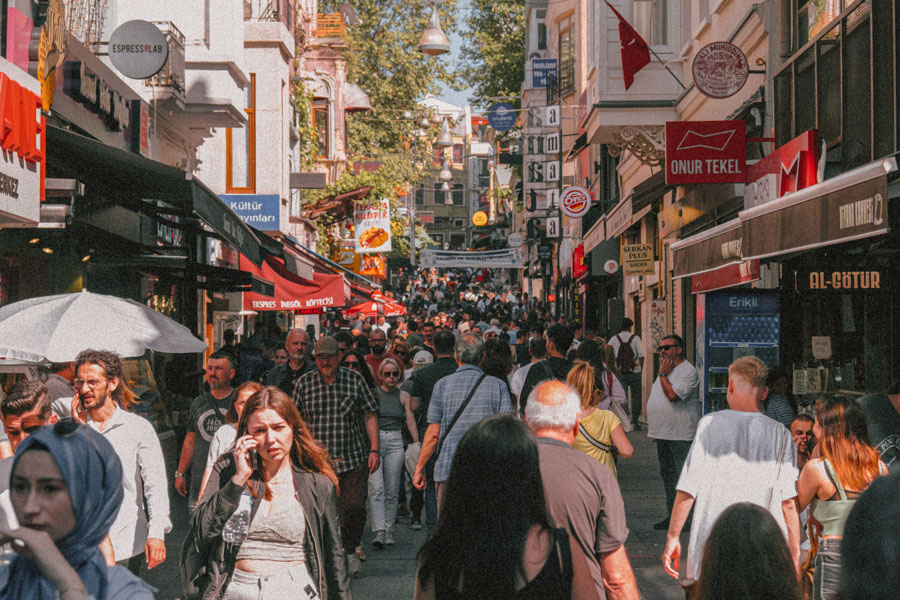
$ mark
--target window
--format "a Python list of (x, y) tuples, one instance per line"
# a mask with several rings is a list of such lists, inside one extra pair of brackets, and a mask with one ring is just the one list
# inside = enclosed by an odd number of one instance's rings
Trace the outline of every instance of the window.
[(547, 28), (544, 20), (546, 16), (546, 10), (538, 10), (536, 13), (538, 21), (537, 26), (537, 50), (542, 51), (547, 50)]
[(424, 198), (425, 192), (423, 187), (416, 187), (415, 192), (415, 205), (424, 205)]
[(649, 45), (653, 46), (664, 45), (668, 44), (668, 31), (667, 22), (668, 0), (634, 0), (633, 5), (634, 14), (633, 19), (634, 28)]
[(328, 111), (327, 100), (321, 99), (315, 99), (313, 107), (313, 125), (315, 130), (316, 142), (316, 158), (323, 159), (329, 158), (328, 131)]
[(452, 161), (453, 165), (463, 165), (464, 157), (464, 144), (453, 144), (453, 157)]
[(247, 115), (247, 124), (241, 128), (226, 128), (226, 193), (255, 193), (255, 163), (256, 159), (255, 110), (255, 93), (256, 81), (255, 74), (251, 73), (248, 91), (247, 105), (244, 110)]
[(445, 203), (446, 197), (447, 192), (440, 189), (442, 182), (434, 182), (434, 197), (433, 204), (439, 205), (443, 205)]
[(464, 185), (461, 183), (453, 183), (452, 199), (453, 205), (460, 206), (464, 206)]
[(575, 92), (575, 36), (574, 27), (570, 26), (569, 28), (559, 33), (559, 54), (558, 97), (562, 98)]
[(793, 4), (797, 7), (794, 18), (794, 43), (791, 50), (796, 51), (810, 40), (816, 37), (829, 24), (836, 19), (843, 9), (854, 3), (850, 0), (798, 0)]
[(454, 222), (454, 227), (457, 228), (463, 228), (465, 223), (463, 219), (455, 219)]

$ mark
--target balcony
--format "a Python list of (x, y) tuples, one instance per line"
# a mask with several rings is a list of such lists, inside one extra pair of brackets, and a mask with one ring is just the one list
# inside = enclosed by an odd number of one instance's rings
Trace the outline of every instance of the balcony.
[(342, 13), (334, 13), (324, 14), (320, 13), (316, 15), (313, 32), (313, 36), (317, 38), (344, 38), (345, 27)]
[(164, 21), (155, 21), (154, 23), (163, 33), (168, 43), (168, 57), (162, 69), (154, 76), (144, 81), (144, 86), (151, 89), (152, 100), (167, 100), (172, 99), (179, 107), (183, 107), (185, 100), (185, 36), (172, 22)]

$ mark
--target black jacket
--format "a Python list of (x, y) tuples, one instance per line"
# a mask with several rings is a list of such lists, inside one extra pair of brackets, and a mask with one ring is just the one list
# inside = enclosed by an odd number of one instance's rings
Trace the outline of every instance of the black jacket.
[[(326, 600), (351, 600), (349, 577), (341, 539), (336, 491), (332, 481), (323, 475), (300, 470), (295, 466), (293, 470), (294, 486), (306, 520), (306, 538), (304, 544), (307, 566), (312, 579), (316, 583), (320, 597)], [(209, 549), (207, 568), (210, 581), (203, 593), (203, 599), (221, 598), (229, 583), (240, 545), (225, 542), (222, 538), (222, 531), (225, 524), (238, 507), (243, 488), (234, 484), (231, 479), (235, 472), (233, 457), (227, 456), (216, 463), (204, 493), (190, 519), (191, 533), (198, 544)], [(259, 502), (254, 502), (250, 520), (252, 524)], [(264, 491), (262, 482), (254, 482), (261, 497)]]

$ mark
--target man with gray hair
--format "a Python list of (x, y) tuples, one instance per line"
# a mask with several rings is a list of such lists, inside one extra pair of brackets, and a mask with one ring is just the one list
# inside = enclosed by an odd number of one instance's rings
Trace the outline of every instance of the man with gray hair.
[(628, 535), (622, 498), (615, 476), (607, 467), (571, 447), (578, 430), (581, 405), (580, 395), (564, 381), (550, 380), (538, 385), (531, 394), (525, 408), (525, 420), (537, 438), (541, 472), (548, 510), (556, 525), (567, 529), (571, 538), (580, 546), (586, 558), (600, 599), (637, 600), (639, 596), (638, 588), (624, 545)]
[(513, 411), (507, 385), (495, 377), (485, 375), (480, 366), (485, 354), (484, 343), (479, 336), (470, 332), (460, 334), (455, 347), (455, 358), (459, 366), (456, 372), (439, 380), (434, 386), (427, 414), (428, 425), (413, 479), (414, 486), (419, 489), (425, 489), (425, 467), (440, 442), (440, 448), (434, 469), (434, 479), (436, 486), (438, 511), (440, 511), (454, 453), (461, 438), (471, 426), (491, 415)]
[(729, 368), (729, 376), (726, 399), (730, 408), (705, 415), (698, 424), (697, 431), (678, 481), (663, 557), (664, 568), (674, 578), (678, 579), (681, 553), (680, 533), (693, 506), (694, 512), (688, 548), (686, 578), (693, 581), (699, 577), (703, 549), (715, 522), (726, 508), (737, 502), (751, 502), (769, 511), (784, 533), (798, 573), (800, 528), (796, 505), (798, 472), (796, 451), (789, 429), (760, 412), (760, 404), (768, 394), (766, 365), (754, 356), (746, 356), (734, 361)]

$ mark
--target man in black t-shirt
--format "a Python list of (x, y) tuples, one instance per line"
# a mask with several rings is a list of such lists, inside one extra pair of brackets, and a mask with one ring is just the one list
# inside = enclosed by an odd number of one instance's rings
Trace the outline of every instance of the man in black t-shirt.
[(573, 339), (572, 331), (567, 327), (561, 324), (554, 324), (548, 329), (546, 334), (548, 358), (533, 365), (530, 369), (526, 377), (519, 400), (519, 411), (523, 414), (531, 392), (537, 385), (543, 381), (554, 379), (565, 381), (572, 364), (565, 359), (565, 355), (568, 351)]

